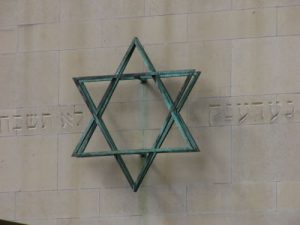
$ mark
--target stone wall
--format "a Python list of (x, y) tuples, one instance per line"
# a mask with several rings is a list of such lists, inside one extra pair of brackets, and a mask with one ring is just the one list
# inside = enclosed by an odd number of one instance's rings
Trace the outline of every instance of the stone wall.
[[(35, 225), (151, 225), (183, 225), (296, 225), (300, 224), (300, 68), (300, 0), (82, 0), (0, 0), (0, 218), (25, 222)], [(201, 149), (201, 153), (165, 154), (158, 155), (138, 192), (132, 192), (114, 157), (79, 159), (70, 156), (90, 117), (89, 113), (71, 78), (79, 75), (84, 76), (114, 73), (131, 40), (135, 36), (140, 38), (158, 71), (193, 68), (203, 71), (182, 113)], [(151, 145), (166, 114), (166, 110), (158, 93), (151, 82), (143, 86), (137, 81), (123, 81), (118, 87), (104, 116), (105, 121), (120, 148), (143, 148)], [(145, 71), (142, 61), (136, 53), (125, 72), (136, 72)], [(108, 149), (100, 132), (93, 137), (89, 150)], [(184, 144), (175, 128), (166, 141), (166, 146), (179, 146)], [(141, 165), (141, 158), (133, 156), (124, 158), (134, 174)], [(106, 84), (88, 86), (96, 102), (104, 92)], [(174, 95), (183, 80), (173, 78), (165, 83)]]

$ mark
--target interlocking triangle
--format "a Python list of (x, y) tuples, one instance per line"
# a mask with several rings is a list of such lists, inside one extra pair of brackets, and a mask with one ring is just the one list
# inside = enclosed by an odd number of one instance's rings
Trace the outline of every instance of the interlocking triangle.
[[(77, 157), (114, 156), (120, 166), (132, 189), (136, 192), (140, 186), (146, 174), (154, 160), (157, 153), (165, 153), (194, 152), (199, 151), (197, 144), (187, 126), (181, 116), (180, 112), (200, 74), (200, 71), (190, 70), (162, 71), (156, 71), (150, 59), (146, 53), (138, 38), (134, 37), (115, 74), (111, 75), (87, 77), (78, 77), (73, 79), (87, 106), (92, 115), (92, 117), (87, 127), (82, 134), (78, 144), (75, 148), (72, 156)], [(137, 79), (144, 83), (149, 79), (152, 79), (160, 92), (169, 112), (151, 149), (118, 149), (102, 118), (104, 112), (120, 80), (135, 80)], [(99, 127), (105, 138), (111, 151), (85, 152), (87, 146), (97, 126)], [(161, 148), (161, 147), (171, 128), (174, 123), (179, 130), (182, 136), (187, 143), (187, 147), (169, 148)], [(134, 180), (121, 155), (129, 155), (131, 154), (138, 154), (143, 155), (144, 164), (137, 178)], [(92, 82), (100, 82), (103, 81), (109, 81), (110, 83), (99, 104), (96, 106), (87, 89), (85, 83)], [(135, 49), (140, 53), (148, 72), (142, 73), (123, 74), (126, 67)], [(185, 81), (175, 100), (172, 99), (161, 78), (170, 78), (173, 77), (186, 77)]]

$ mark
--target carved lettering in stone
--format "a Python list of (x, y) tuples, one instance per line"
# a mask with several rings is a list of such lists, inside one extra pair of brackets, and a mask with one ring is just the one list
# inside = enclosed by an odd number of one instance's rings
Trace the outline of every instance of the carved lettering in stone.
[(41, 116), (41, 128), (44, 129), (45, 129), (51, 126), (52, 116), (50, 113), (42, 113)]
[(14, 122), (14, 126), (12, 128), (13, 130), (18, 131), (22, 130), (22, 125), (19, 124), (22, 124), (23, 120), (23, 116), (21, 115), (13, 115), (12, 117)]
[(232, 121), (233, 117), (232, 112), (232, 105), (230, 104), (226, 104), (225, 112), (224, 119), (224, 120), (228, 122), (228, 121)]
[(38, 116), (35, 112), (34, 114), (26, 114), (26, 125), (27, 129), (37, 129), (38, 121)]
[(251, 110), (253, 114), (253, 116), (255, 119), (256, 120), (263, 120), (265, 118), (264, 109), (264, 103), (262, 102), (252, 102), (251, 105), (251, 109), (253, 110)]
[(285, 114), (286, 118), (291, 119), (295, 116), (295, 112), (296, 112), (295, 108), (294, 103), (293, 101), (286, 101), (286, 102), (288, 106), (287, 112)]
[(270, 110), (271, 114), (271, 118), (270, 120), (272, 123), (276, 121), (279, 117), (281, 109), (281, 105), (279, 101), (274, 102), (276, 103), (272, 102), (269, 102)]
[(241, 124), (245, 122), (249, 114), (249, 105), (248, 103), (240, 104), (242, 103), (237, 103), (238, 110), (239, 114), (238, 122)]
[(10, 127), (9, 126), (9, 116), (3, 115), (4, 116), (0, 116), (0, 133), (9, 132)]
[(219, 104), (210, 104), (209, 107), (209, 125), (213, 125), (217, 119), (215, 118), (220, 117), (220, 111), (221, 105)]

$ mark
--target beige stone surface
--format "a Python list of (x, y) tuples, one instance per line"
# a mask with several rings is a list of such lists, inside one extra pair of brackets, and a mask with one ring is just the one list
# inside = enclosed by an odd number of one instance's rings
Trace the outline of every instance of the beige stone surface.
[(144, 16), (145, 14), (145, 5), (144, 0), (117, 0), (113, 1), (107, 0), (98, 0), (99, 14), (101, 18), (108, 18), (129, 17), (135, 17)]
[(189, 1), (171, 0), (165, 0), (161, 1), (155, 0), (146, 0), (146, 14), (149, 15), (157, 15), (174, 14), (178, 14), (187, 13), (189, 10)]
[(95, 19), (100, 17), (99, 13), (98, 0), (61, 0), (61, 17), (60, 17), (62, 21), (69, 20), (84, 20)]
[(2, 163), (0, 189), (2, 191), (33, 190), (46, 190), (55, 189), (57, 186), (57, 144), (56, 136), (43, 137), (41, 136), (30, 136), (26, 137), (1, 137), (1, 143), (3, 147), (1, 150), (1, 165)]
[(21, 184), (21, 190), (54, 190), (57, 186), (57, 136), (26, 136), (18, 138), (18, 157), (21, 161), (19, 162), (20, 170), (18, 174), (19, 175), (18, 179), (20, 180)]
[(299, 142), (297, 136), (299, 130), (299, 126), (295, 124), (286, 124), (282, 125), (274, 125), (246, 126), (242, 128), (237, 127), (233, 128), (233, 150), (233, 179), (239, 181), (287, 181), (292, 180), (299, 181), (299, 171), (300, 169), (298, 163), (299, 154), (298, 150)]
[(278, 209), (286, 210), (289, 209), (295, 210), (300, 208), (299, 200), (300, 198), (300, 183), (298, 182), (281, 182), (277, 183), (277, 205)]
[(245, 180), (253, 180), (257, 181), (270, 180), (268, 181), (276, 180), (276, 169), (274, 153), (276, 148), (278, 144), (277, 139), (280, 135), (276, 133), (278, 133), (275, 125), (262, 125), (258, 126), (234, 127), (232, 131), (233, 141), (232, 147), (233, 151), (233, 169), (232, 167), (233, 175), (233, 179), (238, 181)]
[(103, 0), (61, 0), (61, 19), (64, 20), (89, 20), (103, 18), (125, 17), (129, 17), (144, 16), (144, 1), (134, 0), (119, 0), (115, 1)]
[(51, 191), (43, 192), (44, 191), (37, 192), (23, 192), (17, 193), (16, 204), (16, 216), (18, 220), (30, 218), (30, 219), (37, 218), (60, 218), (79, 217), (77, 216), (86, 217), (94, 217), (98, 215), (98, 211), (99, 191), (95, 190), (90, 190), (74, 191), (68, 190), (70, 191)]
[(299, 46), (300, 41), (299, 37), (286, 37), (282, 38), (267, 38), (259, 39), (237, 40), (233, 42), (233, 52), (232, 81), (232, 95), (248, 95), (261, 94), (282, 93), (297, 92), (299, 85), (298, 67), (299, 63)]
[(18, 6), (17, 10), (18, 14), (18, 24), (29, 24), (42, 23), (46, 23), (57, 22), (59, 19), (59, 0), (19, 0), (18, 2)]
[(101, 38), (100, 31), (101, 23), (97, 21), (95, 22), (88, 22), (76, 23), (72, 22), (66, 23), (61, 23), (60, 26), (59, 34), (60, 38), (60, 49), (73, 49), (88, 48), (92, 48), (99, 47), (101, 43)]
[(59, 25), (56, 23), (49, 23), (51, 24), (46, 24), (28, 25), (20, 26), (18, 31), (19, 39), (19, 51), (24, 52), (28, 51), (55, 50), (59, 50), (60, 38)]
[(233, 0), (232, 3), (232, 7), (238, 9), (252, 8), (265, 7), (281, 6), (298, 5), (300, 2), (297, 0)]
[(224, 39), (228, 39), (243, 38), (254, 37), (271, 36), (275, 35), (276, 29), (276, 13), (275, 9), (265, 9), (263, 10), (252, 10), (234, 11), (216, 12), (196, 14), (190, 14), (188, 17), (188, 40), (191, 41), (211, 40)]
[(13, 151), (10, 149), (17, 149), (17, 143), (16, 138), (12, 138), (2, 137), (0, 138), (1, 146), (2, 146), (0, 150), (1, 152), (1, 168), (0, 172), (1, 176), (0, 177), (1, 181), (0, 184), (0, 188), (1, 192), (16, 191), (20, 189), (20, 168), (19, 163), (17, 164), (13, 163), (16, 161), (20, 162), (21, 161), (17, 151)]
[[(194, 182), (206, 182), (225, 183), (230, 182), (230, 127), (216, 127), (214, 128), (199, 128), (191, 130), (200, 149), (200, 152), (190, 153), (166, 154), (157, 155), (157, 156), (150, 169), (145, 182), (150, 185), (157, 184), (173, 185), (178, 184), (186, 184)], [(177, 129), (172, 129), (163, 146), (166, 147), (187, 147), (182, 137)], [(145, 131), (145, 146), (149, 147), (153, 144), (158, 131), (154, 132), (154, 130)]]
[(0, 215), (1, 219), (11, 220), (14, 219), (15, 207), (15, 194), (12, 192), (6, 192), (8, 193), (3, 192), (1, 193), (0, 194)]
[(121, 189), (118, 188), (114, 189), (105, 189), (101, 190), (100, 195), (100, 215), (107, 216), (137, 215), (144, 214), (152, 214), (175, 213), (180, 213), (185, 211), (186, 204), (185, 206), (186, 191), (184, 186), (172, 187), (154, 187), (156, 188), (149, 187), (141, 189), (138, 193), (135, 193), (130, 189), (125, 188)]
[(217, 11), (226, 10), (230, 9), (231, 5), (231, 2), (228, 0), (190, 0), (188, 1), (189, 5), (189, 9), (191, 12), (195, 12), (212, 11)]
[(56, 220), (52, 219), (21, 219), (16, 222), (24, 223), (32, 225), (54, 225), (58, 224), (56, 222)]
[(11, 27), (11, 28), (4, 29), (0, 29), (0, 42), (2, 43), (0, 47), (0, 53), (12, 53), (16, 52), (17, 48), (17, 31), (15, 27)]
[(16, 90), (16, 82), (17, 78), (16, 73), (16, 55), (14, 54), (9, 54), (5, 55), (0, 55), (0, 68), (1, 66), (0, 75), (0, 86), (1, 90), (0, 101), (1, 108), (10, 108), (14, 106), (15, 106)]
[(177, 0), (165, 0), (161, 1), (155, 0), (146, 0), (146, 14), (149, 15), (155, 15), (176, 14), (180, 14), (192, 12), (198, 12), (213, 11), (230, 9), (230, 1), (228, 0), (194, 0), (181, 1)]
[(230, 95), (230, 90), (232, 57), (231, 54), (232, 45), (231, 41), (214, 41), (210, 42), (205, 42), (195, 43), (189, 44), (189, 50), (188, 54), (189, 62), (190, 63), (189, 68), (193, 68), (202, 72), (199, 79), (195, 85), (191, 94), (193, 96), (201, 97), (222, 96), (226, 96)]
[(278, 34), (281, 35), (289, 35), (300, 34), (300, 29), (297, 22), (300, 18), (300, 8), (299, 6), (297, 7), (287, 7), (279, 8), (278, 11)]
[(189, 185), (187, 191), (188, 213), (212, 212), (229, 212), (236, 211), (234, 212), (243, 211), (256, 211), (273, 210), (275, 203), (275, 186), (270, 183), (239, 183), (235, 184), (217, 184), (213, 185), (197, 184)]
[[(134, 36), (138, 36), (142, 40), (143, 44), (153, 44), (175, 42), (181, 42), (186, 41), (187, 37), (186, 31), (186, 27), (187, 15), (177, 15), (175, 16), (167, 16), (145, 17), (125, 19), (117, 19), (107, 20), (103, 21), (102, 28), (103, 39), (102, 42), (103, 46), (127, 46), (130, 42)], [(155, 32), (152, 31), (155, 29)]]
[(128, 225), (139, 225), (140, 218), (136, 216), (128, 217), (124, 217), (120, 216), (122, 217), (106, 217), (100, 218), (80, 219), (58, 219), (57, 225), (87, 225), (85, 224), (94, 225), (117, 225), (121, 224)]
[(16, 61), (16, 70), (17, 77), (16, 86), (17, 90), (16, 102), (17, 106), (32, 106), (53, 105), (58, 104), (58, 70), (59, 55), (55, 52), (43, 52), (39, 53), (32, 53), (18, 54)]
[(15, 25), (17, 24), (17, 8), (18, 0), (1, 0), (0, 3), (0, 26)]

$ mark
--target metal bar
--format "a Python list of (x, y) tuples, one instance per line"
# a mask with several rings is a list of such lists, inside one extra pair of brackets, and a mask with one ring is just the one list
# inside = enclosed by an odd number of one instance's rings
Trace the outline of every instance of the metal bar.
[[(120, 166), (130, 185), (135, 192), (138, 189), (147, 172), (155, 158), (157, 153), (166, 153), (189, 152), (199, 151), (198, 147), (183, 119), (179, 113), (200, 74), (194, 70), (161, 71), (156, 73), (155, 68), (140, 42), (138, 38), (134, 38), (116, 71), (115, 75), (110, 75), (87, 77), (83, 77), (73, 78), (75, 83), (90, 111), (92, 115), (92, 118), (81, 136), (80, 140), (73, 153), (73, 156), (80, 157), (109, 156), (114, 156)], [(120, 80), (141, 80), (143, 84), (149, 79), (153, 79), (161, 94), (169, 112), (152, 148), (148, 149), (127, 149), (119, 151), (102, 118), (104, 112)], [(189, 147), (175, 148), (160, 148), (174, 123), (175, 122), (181, 133)], [(97, 126), (103, 134), (111, 150), (112, 151), (94, 152), (85, 152), (87, 145)], [(144, 155), (145, 162), (136, 180), (134, 181), (121, 155), (131, 155), (138, 154)], [(109, 85), (97, 107), (93, 101), (85, 85), (86, 82), (97, 82), (99, 81), (110, 81)], [(123, 74), (126, 67), (136, 47), (139, 52), (149, 72), (141, 73), (135, 73)], [(172, 77), (183, 77), (187, 77), (183, 85), (174, 102), (161, 79)]]
[[(112, 151), (117, 151), (117, 147), (114, 142), (103, 120), (96, 115), (97, 111), (96, 107), (93, 102), (93, 101), (84, 84), (82, 84), (78, 86), (79, 88), (80, 94), (81, 92), (84, 97), (83, 98), (87, 105), (92, 115), (94, 120), (93, 120), (98, 126), (102, 132), (109, 146)], [(117, 160), (127, 179), (131, 186), (134, 186), (134, 181), (129, 171), (120, 155), (116, 155), (116, 160)]]
[[(187, 78), (183, 86), (174, 103), (177, 108), (178, 112), (180, 112), (190, 93), (192, 89), (200, 75), (200, 72), (195, 72), (191, 80)], [(160, 134), (159, 134), (153, 147), (158, 148), (161, 146), (167, 135), (174, 122), (172, 118), (170, 111), (161, 130)], [(157, 153), (150, 153), (147, 158), (147, 161), (143, 168), (138, 176), (137, 181), (136, 180), (134, 191), (137, 191), (143, 180), (145, 176), (153, 162), (155, 158)], [(198, 147), (196, 151), (199, 151)]]
[(133, 155), (137, 154), (156, 153), (173, 153), (190, 152), (194, 152), (196, 151), (192, 148), (188, 147), (184, 147), (180, 148), (179, 147), (175, 148), (159, 148), (155, 149), (151, 148), (147, 149), (133, 149), (135, 150), (129, 149), (113, 151), (107, 151), (89, 152), (85, 152), (77, 156), (80, 157), (90, 157), (103, 156), (122, 155)]
[(145, 65), (149, 71), (155, 72), (156, 70), (148, 55), (147, 54), (142, 45), (137, 37), (135, 37), (134, 40), (136, 46), (142, 57), (143, 61)]
[[(133, 73), (123, 74), (120, 78), (120, 80), (124, 80), (149, 79), (153, 79), (153, 76), (157, 76), (161, 78), (179, 77), (186, 76), (194, 76), (192, 75), (195, 70), (191, 69), (186, 69), (188, 70), (184, 70), (168, 71), (151, 72), (139, 73)], [(116, 78), (116, 76), (114, 75), (103, 75), (101, 76), (93, 76), (77, 77), (72, 79), (77, 80), (79, 80), (79, 82), (84, 83), (88, 82), (107, 81), (111, 81), (111, 80)]]

